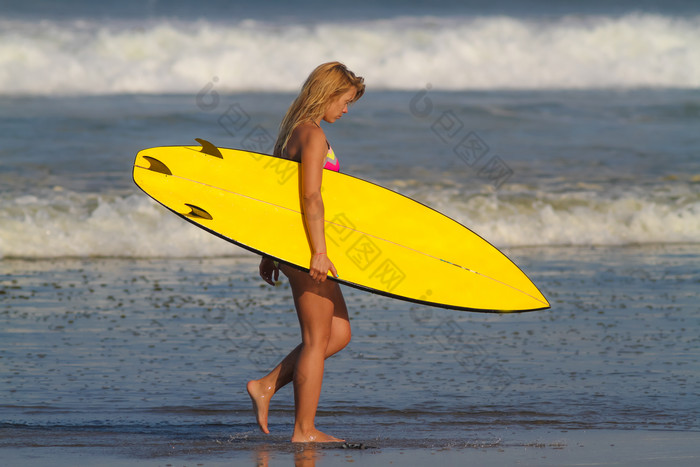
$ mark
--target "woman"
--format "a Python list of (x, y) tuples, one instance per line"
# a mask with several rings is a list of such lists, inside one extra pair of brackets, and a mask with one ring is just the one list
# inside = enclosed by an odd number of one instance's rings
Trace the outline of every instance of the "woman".
[(324, 169), (338, 171), (338, 162), (320, 126), (321, 120), (331, 124), (348, 112), (348, 105), (358, 100), (364, 93), (364, 81), (338, 62), (321, 64), (310, 74), (297, 97), (288, 110), (281, 124), (273, 155), (300, 162), (300, 177), (303, 212), (311, 249), (308, 273), (284, 264), (278, 265), (264, 256), (259, 267), (261, 277), (272, 286), (278, 278), (280, 270), (288, 277), (301, 329), (302, 343), (289, 353), (273, 370), (261, 379), (248, 382), (247, 390), (252, 400), (258, 423), (263, 432), (268, 433), (267, 420), (270, 398), (282, 387), (293, 380), (295, 405), (295, 421), (292, 442), (337, 442), (342, 440), (321, 432), (315, 428), (314, 421), (323, 379), (324, 360), (344, 348), (350, 341), (351, 333), (347, 309), (338, 283), (326, 280), (329, 271), (337, 278), (338, 274), (327, 253), (324, 226), (324, 207), (321, 192), (321, 183)]

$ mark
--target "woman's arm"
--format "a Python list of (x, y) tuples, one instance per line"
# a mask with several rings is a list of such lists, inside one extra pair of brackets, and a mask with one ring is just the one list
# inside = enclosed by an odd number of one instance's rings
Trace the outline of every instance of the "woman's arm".
[(335, 267), (327, 256), (325, 235), (324, 206), (321, 194), (321, 186), (323, 171), (323, 165), (327, 152), (327, 144), (323, 132), (320, 128), (307, 130), (301, 139), (301, 192), (304, 220), (307, 228), (312, 254), (310, 269), (310, 274), (314, 280), (322, 281), (326, 279), (329, 269), (334, 276), (338, 277)]

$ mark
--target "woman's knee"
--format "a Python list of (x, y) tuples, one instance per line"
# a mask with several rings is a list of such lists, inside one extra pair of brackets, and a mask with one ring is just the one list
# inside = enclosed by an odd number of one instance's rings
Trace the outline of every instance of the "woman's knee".
[(335, 326), (333, 330), (333, 334), (332, 339), (334, 348), (334, 352), (340, 351), (344, 348), (350, 343), (352, 335), (350, 325), (348, 321), (343, 320)]

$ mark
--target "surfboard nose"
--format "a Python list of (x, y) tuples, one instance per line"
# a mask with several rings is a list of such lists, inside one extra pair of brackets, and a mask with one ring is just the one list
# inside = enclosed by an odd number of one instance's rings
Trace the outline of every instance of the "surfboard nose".
[(551, 308), (551, 304), (550, 303), (544, 295), (538, 290), (538, 294), (532, 297), (539, 306), (538, 306), (532, 310), (525, 310), (527, 311), (542, 310)]

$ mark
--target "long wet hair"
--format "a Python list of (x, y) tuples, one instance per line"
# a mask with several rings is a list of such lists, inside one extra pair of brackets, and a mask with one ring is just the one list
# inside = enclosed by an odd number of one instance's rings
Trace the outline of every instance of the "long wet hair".
[(281, 157), (294, 130), (302, 123), (314, 121), (323, 116), (330, 102), (355, 87), (356, 93), (351, 103), (355, 102), (363, 95), (365, 90), (364, 79), (356, 75), (340, 62), (329, 62), (319, 66), (309, 75), (297, 97), (291, 105), (280, 125), (280, 130), (274, 148), (274, 155)]

